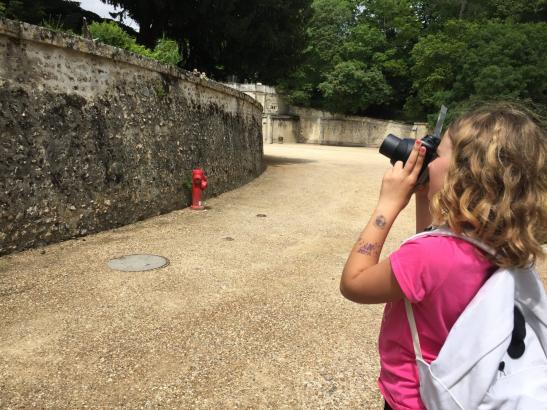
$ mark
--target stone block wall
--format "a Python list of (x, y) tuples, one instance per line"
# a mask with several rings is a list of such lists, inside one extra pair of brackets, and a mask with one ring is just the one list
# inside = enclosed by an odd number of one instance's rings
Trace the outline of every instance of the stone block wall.
[(214, 82), (196, 77), (189, 73), (148, 60), (122, 50), (10, 20), (0, 19), (0, 255), (124, 225), (155, 215), (186, 207), (190, 203), (191, 169), (202, 166), (210, 180), (205, 199), (245, 184), (263, 172), (263, 153), (261, 129), (262, 107), (249, 96)]
[(259, 101), (263, 107), (262, 131), (264, 143), (302, 143), (349, 146), (378, 147), (386, 136), (391, 133), (403, 138), (421, 138), (428, 134), (427, 123), (417, 123), (411, 124), (394, 121), (381, 120), (367, 117), (352, 116), (289, 105), (276, 91), (274, 87), (266, 86), (259, 83), (255, 84), (247, 84), (229, 83), (228, 86), (243, 92)]
[(421, 138), (426, 135), (428, 131), (426, 123), (406, 124), (394, 121), (381, 120), (365, 117), (351, 116), (331, 113), (314, 109), (297, 107), (291, 107), (291, 114), (299, 118), (299, 133), (297, 137), (298, 142), (303, 143), (350, 146), (379, 147), (387, 135), (391, 133), (401, 138)]
[(264, 85), (260, 83), (243, 84), (237, 83), (226, 83), (225, 85), (243, 92), (258, 101), (263, 107), (263, 113), (274, 115), (281, 114), (281, 115), (285, 114), (289, 111), (290, 107), (278, 93), (277, 95), (275, 88), (270, 86)]
[(300, 127), (300, 120), (298, 116), (284, 115), (277, 115), (269, 114), (267, 115), (263, 115), (262, 126), (263, 124), (263, 139), (264, 143), (299, 143)]

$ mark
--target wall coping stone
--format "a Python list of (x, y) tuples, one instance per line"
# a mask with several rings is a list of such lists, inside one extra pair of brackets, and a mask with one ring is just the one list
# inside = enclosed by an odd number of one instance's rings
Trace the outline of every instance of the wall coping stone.
[(304, 114), (308, 113), (310, 117), (314, 117), (326, 122), (331, 121), (348, 121), (384, 124), (394, 124), (402, 126), (423, 125), (427, 125), (427, 123), (417, 122), (406, 122), (395, 120), (372, 118), (374, 117), (359, 116), (328, 111), (311, 107), (291, 106), (290, 110), (293, 115), (301, 116)]
[(0, 35), (53, 46), (72, 50), (140, 67), (202, 86), (226, 95), (232, 96), (254, 105), (263, 111), (262, 104), (246, 94), (215, 81), (198, 77), (186, 70), (159, 62), (139, 55), (132, 52), (78, 36), (55, 31), (42, 27), (22, 22), (0, 17)]

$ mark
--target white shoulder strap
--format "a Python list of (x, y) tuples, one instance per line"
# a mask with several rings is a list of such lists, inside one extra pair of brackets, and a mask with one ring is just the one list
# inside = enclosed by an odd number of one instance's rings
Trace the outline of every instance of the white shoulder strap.
[(417, 359), (423, 360), (419, 339), (417, 328), (411, 304), (409, 300), (405, 298), (404, 300), (407, 318), (410, 328), (412, 336), (414, 352)]
[(495, 256), (496, 252), (495, 249), (477, 239), (462, 235), (457, 234), (450, 230), (447, 225), (442, 225), (433, 230), (419, 233), (405, 240), (403, 243), (409, 240), (421, 237), (434, 236), (449, 236), (458, 238), (466, 241), (472, 244), (490, 254)]

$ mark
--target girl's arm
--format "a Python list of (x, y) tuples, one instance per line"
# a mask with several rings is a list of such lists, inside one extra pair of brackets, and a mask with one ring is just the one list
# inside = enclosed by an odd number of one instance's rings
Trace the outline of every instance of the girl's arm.
[(399, 212), (395, 208), (380, 204), (373, 213), (367, 225), (352, 249), (343, 271), (340, 285), (341, 293), (348, 299), (358, 303), (381, 303), (402, 298), (403, 294), (392, 272), (390, 263), (388, 258), (378, 263), (382, 248), (388, 233)]
[(401, 210), (405, 208), (409, 201), (415, 186), (419, 172), (422, 166), (425, 153), (425, 149), (418, 140), (405, 165), (399, 161), (384, 175), (378, 204), (369, 221), (349, 255), (342, 273), (340, 285), (341, 293), (347, 298), (358, 303), (381, 303), (402, 298), (403, 294), (393, 274), (389, 260), (386, 259), (379, 263), (379, 257), (386, 238), (393, 223)]

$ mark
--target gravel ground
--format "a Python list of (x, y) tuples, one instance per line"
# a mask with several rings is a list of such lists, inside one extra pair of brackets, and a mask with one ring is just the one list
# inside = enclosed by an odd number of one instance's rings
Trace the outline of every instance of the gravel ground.
[[(269, 145), (265, 147), (267, 170), (257, 179), (243, 187), (207, 201), (207, 211), (180, 210), (122, 228), (0, 258), (0, 408), (127, 408), (268, 409), (383, 408), (376, 384), (378, 369), (377, 341), (382, 305), (361, 306), (342, 299), (338, 290), (340, 274), (348, 252), (375, 206), (382, 174), (390, 164), (373, 149), (300, 145)], [(106, 264), (111, 258), (138, 253), (165, 255), (171, 262), (166, 268), (137, 273), (111, 271)], [(384, 248), (383, 256), (396, 249), (401, 240), (413, 233), (413, 205), (409, 206), (396, 221)], [(545, 281), (546, 264), (539, 267)]]

